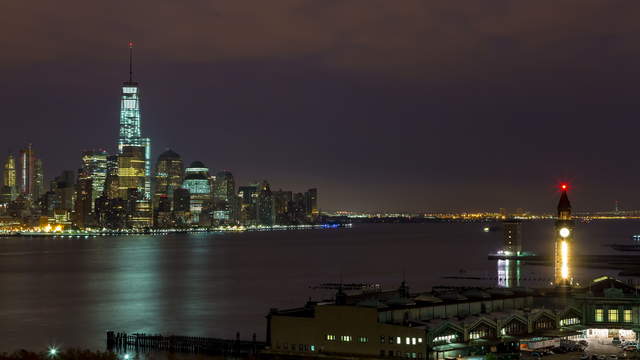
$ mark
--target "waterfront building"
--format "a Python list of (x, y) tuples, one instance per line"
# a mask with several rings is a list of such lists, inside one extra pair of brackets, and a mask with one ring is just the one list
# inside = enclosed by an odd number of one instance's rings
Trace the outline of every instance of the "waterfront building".
[(155, 174), (154, 206), (159, 207), (160, 198), (166, 197), (170, 205), (173, 198), (173, 191), (181, 187), (184, 179), (184, 169), (183, 162), (179, 154), (169, 149), (159, 155), (156, 165)]
[(19, 162), (19, 190), (20, 194), (30, 197), (32, 197), (34, 190), (35, 166), (35, 154), (30, 143), (28, 146), (20, 151)]
[(95, 200), (104, 193), (105, 182), (107, 175), (107, 159), (108, 155), (105, 150), (87, 150), (82, 153), (82, 172), (91, 179), (92, 186), (91, 195), (91, 211), (93, 211), (95, 207)]
[(259, 185), (258, 190), (256, 206), (257, 220), (257, 224), (265, 226), (273, 226), (275, 223), (275, 214), (273, 197), (268, 182), (264, 179)]
[(237, 218), (237, 198), (235, 188), (235, 182), (232, 173), (228, 171), (221, 171), (216, 174), (213, 198), (214, 204), (214, 210), (213, 219), (220, 223), (234, 223)]
[(317, 218), (319, 214), (318, 201), (318, 193), (316, 188), (312, 188), (305, 192), (305, 198), (306, 212), (308, 217), (313, 221)]
[(509, 219), (502, 222), (504, 231), (503, 234), (504, 238), (503, 247), (503, 251), (508, 255), (518, 255), (522, 251), (521, 238), (521, 221), (514, 219)]
[(212, 185), (209, 176), (209, 170), (201, 161), (194, 161), (185, 171), (185, 175), (182, 187), (190, 192), (190, 206), (189, 210), (191, 214), (191, 224), (200, 224), (200, 218), (203, 212), (209, 211), (212, 203)]
[(258, 189), (257, 185), (251, 185), (247, 186), (240, 186), (238, 189), (238, 196), (240, 203), (240, 223), (247, 225), (255, 225), (257, 218), (257, 212), (256, 214), (257, 205)]
[(76, 186), (76, 191), (73, 218), (73, 222), (78, 228), (83, 229), (91, 225), (91, 221), (92, 205), (93, 201), (92, 196), (92, 179), (91, 174), (83, 169), (79, 169)]
[(141, 128), (141, 100), (142, 96), (140, 87), (138, 82), (133, 81), (133, 59), (132, 55), (133, 45), (131, 41), (129, 45), (130, 57), (129, 80), (123, 83), (121, 89), (121, 96), (120, 125), (118, 142), (117, 146), (118, 150), (118, 154), (123, 154), (126, 147), (140, 147), (143, 149), (144, 171), (144, 182), (142, 188), (143, 198), (146, 200), (151, 200), (151, 184), (150, 180), (151, 172), (151, 139), (142, 137)]
[(118, 197), (126, 200), (129, 189), (136, 189), (142, 194), (144, 194), (145, 188), (145, 150), (143, 146), (125, 146), (117, 157), (118, 181)]
[(571, 216), (571, 205), (568, 198), (567, 192), (568, 186), (564, 183), (561, 187), (561, 196), (557, 207), (558, 215), (556, 222), (555, 229), (554, 278), (554, 282), (556, 286), (569, 286), (573, 284), (572, 261), (572, 255), (574, 246), (573, 241), (573, 222)]
[(7, 188), (3, 190), (3, 194), (8, 194), (9, 201), (13, 201), (17, 196), (17, 187), (16, 165), (14, 156), (9, 153), (3, 167), (3, 187)]
[(109, 199), (114, 199), (119, 197), (119, 190), (118, 167), (118, 155), (112, 155), (107, 157), (106, 164), (106, 174), (104, 190), (102, 195)]
[(190, 195), (189, 190), (183, 188), (179, 188), (174, 190), (173, 195), (173, 200), (172, 204), (173, 210), (173, 220), (176, 227), (180, 227), (187, 226), (190, 222), (191, 217), (190, 212)]
[(39, 201), (40, 197), (44, 194), (45, 190), (44, 171), (42, 160), (38, 158), (35, 159), (34, 168), (33, 191), (32, 196), (35, 202)]
[(290, 208), (292, 204), (293, 197), (293, 193), (290, 191), (286, 191), (280, 190), (273, 192), (274, 209), (277, 224), (284, 225), (292, 224), (293, 222), (291, 215)]

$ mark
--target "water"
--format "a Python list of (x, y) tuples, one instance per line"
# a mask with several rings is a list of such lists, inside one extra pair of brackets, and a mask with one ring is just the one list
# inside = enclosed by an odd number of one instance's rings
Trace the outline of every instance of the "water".
[[(271, 307), (283, 308), (301, 306), (310, 297), (315, 299), (330, 298), (334, 293), (329, 290), (314, 290), (309, 287), (325, 282), (375, 282), (387, 287), (397, 287), (404, 276), (413, 290), (428, 290), (432, 285), (450, 284), (456, 281), (442, 279), (442, 275), (471, 274), (496, 277), (497, 263), (488, 261), (486, 255), (500, 247), (502, 232), (482, 233), (483, 223), (435, 223), (431, 224), (395, 224), (357, 225), (350, 229), (235, 233), (229, 234), (178, 234), (162, 236), (133, 236), (68, 239), (64, 238), (0, 238), (0, 352), (22, 348), (40, 350), (51, 344), (104, 350), (106, 330), (234, 338), (237, 330), (246, 340), (255, 332), (259, 340), (265, 337), (265, 316)], [(601, 244), (629, 241), (631, 234), (640, 233), (640, 221), (602, 221), (578, 225), (575, 235), (579, 253), (613, 253)], [(523, 239), (526, 250), (544, 253), (552, 252), (553, 225), (551, 221), (523, 223)], [(522, 274), (551, 276), (552, 270), (544, 267), (523, 267)], [(598, 274), (616, 274), (611, 270), (578, 270), (576, 276), (585, 278)], [(496, 281), (467, 281), (467, 284), (489, 285)]]

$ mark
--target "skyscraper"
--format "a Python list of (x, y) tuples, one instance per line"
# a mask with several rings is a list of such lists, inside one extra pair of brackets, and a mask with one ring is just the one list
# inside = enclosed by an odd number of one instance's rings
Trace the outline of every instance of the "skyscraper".
[(154, 206), (158, 206), (160, 197), (166, 196), (171, 204), (174, 191), (182, 186), (184, 175), (184, 171), (183, 162), (179, 154), (169, 149), (168, 149), (159, 156), (156, 164), (155, 175)]
[(150, 180), (151, 172), (151, 140), (148, 138), (143, 138), (141, 134), (141, 108), (140, 104), (141, 98), (141, 91), (138, 82), (133, 81), (133, 42), (129, 42), (130, 67), (129, 72), (129, 81), (123, 82), (121, 89), (121, 99), (120, 126), (118, 142), (118, 154), (121, 154), (126, 146), (138, 146), (144, 148), (144, 178), (143, 195), (144, 199), (151, 200), (151, 184)]
[(16, 172), (16, 165), (14, 156), (11, 154), (9, 154), (4, 164), (3, 169), (3, 193), (7, 194), (8, 200), (12, 201), (16, 199), (17, 194), (17, 190), (16, 185), (17, 185)]
[(236, 211), (237, 197), (235, 191), (235, 182), (232, 173), (228, 171), (221, 171), (216, 174), (216, 178), (214, 190), (214, 204), (215, 208), (214, 213), (214, 219), (224, 222), (234, 221), (237, 217)]
[(260, 184), (258, 189), (257, 206), (257, 216), (258, 224), (266, 226), (273, 226), (275, 222), (275, 213), (273, 197), (270, 187), (267, 181), (263, 180)]
[(560, 186), (562, 191), (558, 206), (558, 215), (556, 224), (554, 274), (556, 286), (569, 286), (573, 283), (572, 264), (573, 238), (573, 222), (571, 216), (571, 206), (567, 194), (568, 185), (564, 184)]
[(192, 223), (198, 224), (200, 221), (200, 216), (204, 210), (208, 210), (210, 208), (212, 199), (212, 188), (209, 177), (209, 170), (201, 161), (194, 161), (185, 171), (185, 175), (183, 184), (183, 188), (188, 190), (190, 195), (190, 210), (192, 219)]
[(34, 201), (38, 201), (45, 192), (44, 175), (44, 171), (43, 167), (42, 160), (36, 157), (34, 164), (33, 185), (33, 191), (32, 196)]
[(34, 189), (35, 165), (35, 155), (31, 144), (28, 144), (28, 146), (20, 151), (19, 164), (19, 190), (21, 194), (30, 197), (32, 197)]
[(95, 207), (95, 200), (103, 194), (107, 173), (107, 159), (108, 155), (105, 150), (89, 150), (82, 153), (82, 162), (83, 164), (82, 169), (83, 173), (90, 178), (92, 187), (91, 192), (91, 211), (93, 211)]
[(118, 155), (118, 197), (127, 200), (130, 193), (129, 189), (136, 189), (143, 199), (145, 186), (145, 149), (141, 146), (124, 146), (120, 155)]

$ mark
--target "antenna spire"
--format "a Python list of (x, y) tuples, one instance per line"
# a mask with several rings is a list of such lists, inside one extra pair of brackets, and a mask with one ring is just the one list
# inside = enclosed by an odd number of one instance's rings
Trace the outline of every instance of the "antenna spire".
[(129, 48), (129, 63), (129, 82), (132, 82), (133, 80), (133, 51), (134, 43), (131, 39), (128, 44)]

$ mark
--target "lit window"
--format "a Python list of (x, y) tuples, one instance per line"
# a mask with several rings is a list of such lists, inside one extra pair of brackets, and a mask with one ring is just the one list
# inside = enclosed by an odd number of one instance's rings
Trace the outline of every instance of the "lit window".
[(595, 309), (595, 321), (598, 322), (603, 322), (604, 320), (604, 313), (603, 309)]
[(632, 322), (632, 310), (628, 309), (625, 309), (623, 315), (623, 320), (625, 323), (629, 323)]
[(362, 343), (366, 343), (368, 342), (368, 338), (366, 337), (359, 337), (358, 341)]
[(327, 340), (330, 341), (334, 341), (336, 340), (336, 336), (331, 334), (328, 334), (326, 337)]
[(341, 341), (346, 342), (351, 342), (352, 340), (352, 336), (343, 335), (342, 337), (341, 335)]
[(402, 342), (401, 337), (396, 337), (396, 344), (400, 345)]
[(310, 348), (310, 349), (313, 353), (315, 350), (315, 345), (311, 345)]
[(414, 337), (411, 339), (412, 345), (416, 345), (417, 341), (418, 340)]
[(405, 341), (406, 345), (410, 345), (411, 343), (411, 339), (408, 337), (406, 337)]
[(423, 341), (423, 339), (422, 338), (418, 338), (418, 343), (422, 343)]
[(618, 322), (618, 310), (616, 309), (609, 309), (608, 312), (608, 322)]

